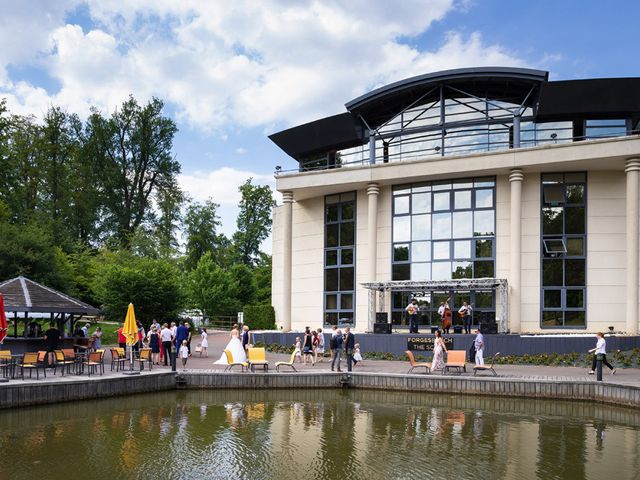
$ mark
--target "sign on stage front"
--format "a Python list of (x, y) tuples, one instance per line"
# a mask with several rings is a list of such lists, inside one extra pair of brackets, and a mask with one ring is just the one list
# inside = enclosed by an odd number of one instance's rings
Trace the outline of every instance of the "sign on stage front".
[[(434, 347), (434, 343), (435, 337), (407, 337), (407, 350), (414, 351), (433, 351)], [(444, 337), (445, 347), (449, 350), (453, 349), (454, 343), (452, 337)]]

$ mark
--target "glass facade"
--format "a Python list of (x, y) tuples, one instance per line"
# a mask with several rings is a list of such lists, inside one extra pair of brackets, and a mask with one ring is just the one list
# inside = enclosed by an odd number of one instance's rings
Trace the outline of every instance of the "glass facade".
[(333, 325), (353, 325), (355, 308), (355, 269), (356, 197), (355, 192), (326, 196), (324, 213), (325, 233), (324, 264), (324, 322), (326, 326)]
[(586, 173), (542, 173), (541, 183), (541, 328), (586, 328), (586, 194)]
[[(445, 280), (471, 278), (494, 278), (495, 271), (495, 177), (482, 177), (443, 182), (435, 182), (396, 186), (393, 190), (393, 213), (392, 280)], [(438, 318), (436, 312), (440, 303), (452, 295), (452, 308), (459, 307), (464, 300), (475, 306), (478, 315), (483, 311), (492, 316), (494, 308), (493, 292), (414, 292), (421, 306), (420, 322), (424, 324), (437, 323)], [(394, 323), (401, 324), (404, 318), (404, 308), (412, 295), (396, 293), (393, 298), (392, 315)]]

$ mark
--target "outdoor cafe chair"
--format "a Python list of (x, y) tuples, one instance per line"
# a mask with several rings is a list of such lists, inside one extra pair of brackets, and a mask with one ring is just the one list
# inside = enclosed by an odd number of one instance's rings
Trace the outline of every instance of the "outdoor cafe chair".
[(233, 366), (240, 366), (242, 367), (242, 371), (245, 371), (249, 366), (248, 362), (234, 362), (232, 354), (230, 350), (225, 349), (224, 352), (225, 355), (228, 363), (227, 368), (226, 366), (225, 371), (231, 370)]
[(15, 358), (11, 354), (11, 350), (0, 350), (0, 369), (4, 369), (4, 376), (9, 378), (13, 378), (14, 376), (16, 364)]
[(58, 367), (60, 365), (63, 377), (65, 373), (65, 366), (67, 369), (68, 373), (71, 373), (71, 367), (78, 365), (75, 359), (67, 359), (64, 354), (63, 350), (55, 350), (54, 353), (55, 357), (54, 370), (54, 376)]
[(90, 376), (92, 372), (96, 373), (96, 370), (100, 371), (100, 375), (104, 374), (104, 365), (103, 361), (102, 354), (98, 352), (89, 352), (87, 360), (82, 362), (83, 370), (86, 365), (88, 374)]
[[(32, 373), (34, 369), (37, 374), (37, 379), (39, 379), (39, 374), (38, 369), (40, 368), (38, 362), (38, 352), (25, 352), (21, 361), (17, 365), (21, 370), (21, 377), (24, 381), (24, 375), (25, 369), (29, 370), (30, 378), (32, 378)], [(46, 370), (45, 372), (45, 378), (46, 376)]]
[(275, 366), (277, 372), (281, 366), (286, 366), (291, 367), (294, 371), (298, 372), (297, 371), (294, 365), (295, 359), (296, 351), (294, 350), (291, 355), (290, 359), (288, 362), (282, 361), (277, 362), (276, 361)]
[(248, 349), (248, 362), (250, 366), (252, 372), (255, 371), (255, 366), (262, 366), (264, 370), (268, 370), (269, 363), (266, 359), (266, 351), (264, 347), (252, 347)]
[(480, 371), (489, 371), (493, 373), (493, 376), (497, 376), (497, 374), (494, 368), (494, 366), (496, 359), (500, 354), (500, 352), (496, 352), (492, 357), (491, 362), (489, 365), (475, 365), (474, 368), (474, 376)]
[(38, 355), (38, 359), (37, 363), (38, 367), (42, 369), (45, 377), (46, 377), (46, 369), (49, 365), (48, 364), (48, 352), (46, 351), (38, 351), (37, 354)]
[(412, 351), (407, 350), (405, 352), (408, 356), (411, 367), (407, 373), (412, 373), (413, 370), (417, 368), (425, 368), (425, 373), (429, 373), (431, 372), (432, 364), (428, 362), (416, 362), (415, 358)]
[(152, 369), (151, 354), (151, 349), (149, 348), (142, 348), (139, 353), (139, 357), (134, 357), (133, 362), (139, 362), (141, 372), (144, 368), (144, 362), (148, 363), (150, 371)]
[(447, 353), (447, 360), (445, 366), (443, 370), (443, 374), (447, 373), (451, 369), (456, 369), (458, 373), (466, 372), (466, 350), (449, 350)]
[[(115, 365), (117, 371), (125, 368), (127, 360), (126, 356), (124, 354), (124, 349), (112, 348), (110, 349), (111, 357), (111, 371), (113, 371)], [(122, 355), (120, 354), (120, 350), (122, 350)]]

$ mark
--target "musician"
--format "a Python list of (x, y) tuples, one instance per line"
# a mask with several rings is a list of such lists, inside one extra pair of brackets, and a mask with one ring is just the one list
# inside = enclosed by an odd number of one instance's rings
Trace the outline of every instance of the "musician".
[(418, 315), (419, 307), (417, 301), (414, 297), (409, 304), (405, 309), (407, 313), (409, 321), (409, 333), (418, 333), (418, 326), (417, 328), (418, 320)]
[(472, 312), (472, 307), (465, 302), (463, 304), (458, 312), (463, 321), (464, 333), (471, 334)]
[(449, 297), (445, 302), (441, 302), (440, 307), (439, 305), (438, 313), (441, 317), (443, 333), (449, 333), (449, 330), (452, 324), (452, 316), (451, 309), (449, 305)]

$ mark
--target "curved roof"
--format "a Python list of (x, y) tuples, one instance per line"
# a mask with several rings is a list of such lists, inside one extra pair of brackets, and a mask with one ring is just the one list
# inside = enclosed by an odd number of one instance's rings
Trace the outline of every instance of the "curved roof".
[(347, 112), (318, 120), (273, 134), (269, 138), (288, 154), (298, 161), (311, 156), (364, 144), (368, 139), (366, 127), (377, 128), (413, 104), (419, 105), (439, 100), (440, 86), (448, 99), (469, 95), (533, 107), (534, 121), (567, 121), (585, 119), (627, 118), (640, 119), (640, 78), (609, 78), (548, 82), (548, 72), (535, 69), (499, 67), (481, 67), (449, 70), (412, 77), (376, 89), (346, 103)]
[[(345, 108), (353, 114), (361, 115), (371, 127), (375, 128), (417, 100), (425, 103), (430, 101), (439, 100), (440, 93), (436, 87), (443, 85), (449, 86), (483, 98), (509, 101), (513, 103), (520, 104), (526, 99), (531, 89), (547, 81), (549, 72), (531, 69), (500, 67), (484, 67), (480, 68), (465, 68), (442, 71), (413, 77), (389, 84), (374, 90), (346, 103)], [(529, 96), (528, 103), (533, 102), (534, 98)], [(450, 96), (461, 96), (452, 91)]]
[(63, 313), (68, 313), (94, 315), (98, 314), (99, 310), (90, 305), (24, 277), (20, 276), (0, 283), (0, 292), (4, 297), (5, 310), (13, 312)]

